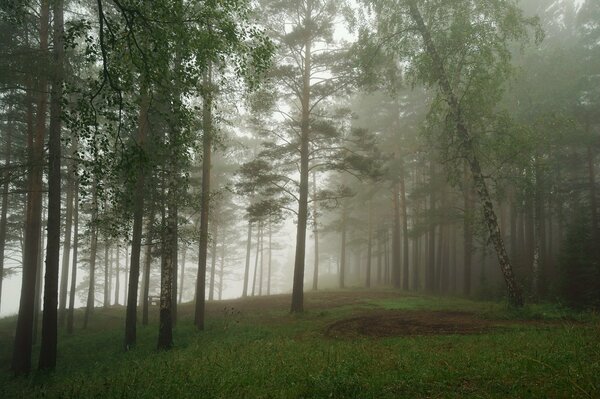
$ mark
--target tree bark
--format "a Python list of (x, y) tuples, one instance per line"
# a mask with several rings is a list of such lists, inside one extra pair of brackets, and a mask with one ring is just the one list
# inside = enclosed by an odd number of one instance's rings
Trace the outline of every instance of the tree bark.
[(392, 242), (392, 281), (394, 288), (401, 288), (401, 279), (402, 273), (400, 245), (400, 224), (399, 187), (397, 183), (394, 183), (393, 188), (393, 211)]
[(12, 126), (9, 126), (6, 139), (4, 171), (3, 175), (2, 198), (2, 206), (0, 218), (0, 310), (1, 308), (2, 289), (4, 270), (4, 257), (7, 235), (7, 224), (8, 202), (9, 190), (11, 175), (10, 171), (12, 150)]
[(56, 70), (52, 84), (51, 95), (48, 155), (49, 161), (48, 184), (48, 212), (46, 262), (46, 273), (44, 283), (44, 308), (42, 322), (42, 334), (39, 364), (39, 370), (52, 370), (56, 367), (58, 316), (58, 294), (60, 251), (61, 199), (61, 128), (63, 83), (64, 35), (63, 0), (53, 0), (53, 36), (54, 40), (53, 59)]
[(252, 290), (252, 294), (253, 298), (255, 296), (256, 288), (256, 283), (258, 271), (259, 252), (260, 250), (261, 233), (262, 227), (262, 222), (259, 222), (258, 229), (257, 227), (256, 242), (256, 249), (255, 264), (253, 276)]
[[(299, 195), (296, 244), (291, 311), (293, 313), (301, 313), (304, 309), (304, 282), (305, 262), (306, 234), (308, 211), (309, 150), (310, 128), (310, 108), (311, 86), (310, 80), (312, 65), (312, 43), (311, 36), (307, 35), (305, 46), (303, 80), (301, 98), (300, 145), (300, 174)], [(304, 18), (304, 22), (306, 29), (310, 29), (312, 23), (311, 19), (312, 9), (312, 2), (309, 0), (306, 9), (306, 13)]]
[(110, 282), (111, 266), (109, 258), (110, 254), (110, 244), (107, 237), (105, 237), (105, 241), (104, 243), (105, 247), (104, 256), (104, 294), (103, 307), (106, 307), (110, 306)]
[(150, 280), (152, 257), (152, 240), (154, 233), (154, 210), (152, 206), (148, 216), (146, 231), (146, 245), (144, 257), (144, 271), (142, 289), (142, 296), (141, 300), (142, 308), (142, 325), (148, 325), (149, 309), (149, 300), (148, 302)]
[(120, 281), (120, 274), (121, 270), (120, 265), (120, 245), (117, 244), (116, 249), (115, 276), (115, 290), (114, 305), (119, 305), (119, 301)]
[(98, 209), (97, 196), (97, 188), (95, 182), (92, 191), (93, 191), (92, 198), (91, 238), (89, 268), (89, 284), (88, 289), (87, 302), (85, 311), (83, 328), (86, 329), (88, 325), (89, 319), (95, 305), (95, 272), (96, 266), (97, 244), (98, 239), (97, 216)]
[(205, 308), (206, 278), (208, 243), (208, 239), (210, 195), (211, 185), (210, 186), (213, 122), (212, 108), (213, 104), (212, 81), (212, 67), (210, 64), (208, 70), (205, 75), (203, 84), (204, 88), (203, 103), (203, 147), (202, 170), (201, 205), (200, 230), (199, 250), (198, 271), (196, 289), (195, 318), (195, 324), (198, 330), (203, 330), (205, 321)]
[(184, 284), (185, 278), (184, 280), (185, 270), (186, 256), (187, 250), (187, 246), (184, 246), (183, 251), (181, 265), (180, 275), (179, 292), (178, 302), (182, 304), (182, 299), (184, 288)]
[(371, 204), (369, 201), (368, 212), (368, 235), (367, 252), (366, 275), (366, 287), (369, 288), (371, 287), (372, 262), (372, 213)]
[[(35, 140), (28, 145), (30, 161), (27, 185), (28, 189), (25, 235), (25, 242), (21, 292), (11, 367), (14, 374), (19, 375), (28, 374), (31, 369), (31, 361), (35, 300), (35, 290), (40, 242), (42, 203), (42, 189), (43, 159), (47, 98), (46, 100), (47, 80), (42, 73), (36, 86), (38, 92), (36, 124), (35, 129)], [(49, 6), (48, 0), (42, 0), (40, 11), (40, 52), (44, 54), (48, 51)]]
[(427, 292), (431, 293), (437, 291), (436, 286), (435, 266), (436, 262), (435, 256), (436, 252), (436, 225), (435, 221), (436, 205), (436, 189), (434, 185), (435, 175), (435, 169), (434, 164), (431, 160), (430, 165), (430, 181), (429, 188), (430, 192), (429, 199), (429, 216), (428, 247), (427, 265), (425, 279), (426, 284), (425, 288)]
[(267, 287), (267, 296), (269, 296), (271, 292), (271, 287), (272, 265), (272, 229), (271, 222), (269, 219), (269, 233), (268, 254), (268, 266)]
[(244, 283), (242, 296), (243, 298), (247, 297), (249, 278), (250, 265), (251, 245), (252, 223), (250, 220), (248, 223), (248, 230), (246, 248), (246, 257), (244, 277)]
[(150, 97), (146, 84), (142, 81), (140, 107), (138, 117), (137, 143), (140, 153), (139, 160), (140, 164), (137, 166), (134, 197), (133, 224), (129, 274), (128, 283), (125, 328), (124, 349), (128, 350), (135, 346), (137, 334), (137, 302), (139, 281), (142, 233), (145, 193), (146, 168), (143, 162), (146, 150), (146, 141), (149, 122), (148, 119), (148, 114), (150, 103)]
[(213, 239), (211, 251), (211, 269), (210, 273), (209, 294), (209, 301), (214, 301), (215, 280), (216, 268), (217, 252), (217, 248), (218, 230), (217, 223), (215, 223)]
[(408, 226), (408, 218), (407, 203), (406, 192), (405, 175), (404, 162), (402, 162), (402, 166), (400, 172), (400, 178), (399, 182), (401, 203), (402, 223), (402, 231), (403, 249), (402, 253), (403, 259), (403, 271), (402, 286), (403, 290), (409, 290), (409, 249)]
[(59, 327), (64, 328), (66, 319), (66, 310), (67, 294), (71, 245), (72, 226), (74, 203), (74, 179), (76, 179), (76, 163), (74, 159), (77, 153), (77, 137), (73, 135), (69, 153), (67, 180), (67, 186), (65, 222), (65, 232), (63, 249), (60, 286), (59, 309), (59, 316), (58, 323)]
[(345, 280), (346, 258), (346, 233), (347, 235), (346, 228), (346, 207), (344, 203), (342, 210), (341, 233), (341, 254), (340, 259), (339, 282), (339, 287), (343, 289), (345, 286)]
[(74, 188), (74, 198), (73, 221), (73, 254), (71, 272), (71, 280), (69, 298), (69, 306), (67, 316), (67, 333), (72, 334), (74, 325), (74, 309), (76, 289), (78, 260), (79, 226), (79, 185), (78, 178), (74, 176), (75, 181)]
[(461, 145), (464, 150), (464, 155), (468, 161), (476, 189), (483, 207), (484, 219), (489, 231), (491, 241), (494, 245), (502, 273), (507, 287), (509, 302), (513, 307), (523, 307), (523, 299), (521, 290), (516, 280), (498, 225), (497, 218), (482, 170), (474, 148), (471, 134), (461, 109), (459, 101), (451, 86), (450, 81), (447, 77), (443, 62), (434, 43), (429, 30), (425, 24), (418, 8), (416, 0), (409, 0), (410, 13), (424, 42), (426, 51), (431, 58), (437, 81), (449, 105)]
[(319, 250), (318, 227), (317, 204), (317, 195), (316, 176), (316, 172), (313, 172), (312, 176), (313, 200), (313, 223), (314, 245), (314, 258), (313, 281), (313, 286), (312, 288), (315, 292), (318, 288), (319, 266)]

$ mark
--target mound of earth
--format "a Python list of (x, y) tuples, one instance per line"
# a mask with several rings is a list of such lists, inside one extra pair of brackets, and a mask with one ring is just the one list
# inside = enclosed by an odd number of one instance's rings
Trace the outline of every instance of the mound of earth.
[(502, 322), (478, 318), (475, 314), (466, 312), (440, 311), (387, 311), (368, 314), (338, 321), (328, 326), (325, 334), (332, 337), (339, 337), (360, 335), (371, 337), (384, 337), (430, 335), (461, 334), (475, 334), (487, 332), (499, 326)]

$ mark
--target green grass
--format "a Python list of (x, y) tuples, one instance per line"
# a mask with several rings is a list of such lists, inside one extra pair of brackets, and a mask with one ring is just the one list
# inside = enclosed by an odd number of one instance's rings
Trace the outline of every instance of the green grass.
[[(122, 352), (123, 308), (96, 311), (93, 323), (87, 331), (79, 330), (72, 336), (60, 335), (58, 368), (54, 374), (14, 379), (8, 370), (15, 318), (0, 320), (0, 398), (341, 398), (600, 398), (600, 323), (595, 315), (577, 314), (553, 305), (536, 305), (517, 312), (507, 310), (502, 303), (475, 302), (464, 299), (401, 295), (395, 292), (342, 291), (307, 295), (307, 313), (298, 316), (287, 313), (287, 297), (210, 305), (206, 331), (199, 333), (191, 326), (191, 305), (181, 306), (181, 319), (175, 331), (175, 349), (160, 353), (155, 350), (157, 330), (156, 320), (148, 327), (140, 327), (137, 347), (131, 352)], [(485, 318), (557, 321), (542, 327), (533, 323), (518, 324), (485, 334), (471, 335), (442, 335), (381, 338), (358, 337), (335, 339), (324, 335), (325, 328), (334, 321), (382, 309), (415, 311), (424, 310), (453, 310), (474, 312)]]

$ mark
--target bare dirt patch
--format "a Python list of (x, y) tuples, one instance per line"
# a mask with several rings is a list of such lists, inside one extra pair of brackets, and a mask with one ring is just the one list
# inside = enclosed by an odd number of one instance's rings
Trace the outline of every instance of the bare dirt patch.
[[(532, 324), (531, 321), (488, 320), (478, 317), (475, 313), (448, 311), (386, 311), (367, 314), (338, 321), (328, 326), (325, 333), (331, 337), (349, 337), (358, 335), (372, 337), (417, 336), (427, 335), (470, 334), (478, 334), (485, 333), (509, 324)], [(536, 322), (535, 324), (548, 324)]]

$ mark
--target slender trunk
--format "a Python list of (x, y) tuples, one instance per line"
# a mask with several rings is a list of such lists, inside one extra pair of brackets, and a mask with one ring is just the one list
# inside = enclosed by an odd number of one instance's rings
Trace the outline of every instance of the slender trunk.
[(3, 175), (2, 198), (2, 206), (0, 218), (0, 310), (1, 308), (2, 289), (4, 270), (4, 263), (5, 257), (4, 257), (7, 234), (7, 220), (8, 204), (9, 188), (11, 176), (10, 169), (11, 165), (12, 139), (12, 126), (8, 127), (6, 139), (4, 171)]
[(127, 303), (128, 293), (128, 286), (129, 266), (129, 245), (130, 244), (126, 243), (125, 248), (125, 266), (124, 275), (125, 279), (124, 284), (124, 305), (128, 304)]
[(345, 288), (345, 280), (346, 258), (346, 210), (345, 203), (342, 209), (341, 234), (341, 254), (340, 259), (339, 282), (339, 288)]
[(392, 281), (394, 288), (401, 288), (401, 281), (402, 271), (400, 245), (400, 224), (399, 187), (397, 183), (394, 183), (393, 188), (393, 212), (392, 243)]
[(129, 350), (136, 344), (137, 330), (137, 303), (139, 280), (143, 217), (144, 211), (146, 170), (143, 160), (146, 149), (146, 139), (149, 121), (148, 120), (148, 114), (150, 103), (150, 98), (146, 85), (142, 82), (141, 95), (141, 102), (138, 117), (137, 144), (140, 151), (137, 168), (135, 185), (134, 198), (133, 223), (129, 275), (128, 281), (126, 313), (124, 345), (125, 350)]
[(119, 305), (119, 301), (120, 281), (120, 271), (121, 273), (120, 264), (120, 247), (121, 246), (117, 245), (115, 250), (116, 250), (115, 274), (115, 292), (114, 305)]
[(108, 241), (107, 237), (105, 237), (104, 266), (104, 294), (103, 307), (107, 307), (110, 306), (110, 275), (111, 271), (110, 270), (111, 266), (109, 258), (110, 254), (110, 244)]
[(219, 278), (218, 297), (218, 301), (222, 300), (222, 296), (224, 281), (224, 268), (225, 262), (224, 264), (225, 256), (225, 241), (223, 241), (223, 244), (221, 250), (220, 264), (219, 273)]
[(149, 299), (148, 301), (150, 280), (152, 257), (152, 240), (154, 233), (154, 209), (151, 209), (148, 216), (146, 231), (146, 244), (144, 258), (144, 272), (142, 288), (142, 325), (148, 325), (149, 309)]
[(260, 246), (260, 239), (261, 235), (262, 223), (259, 222), (259, 225), (257, 229), (256, 242), (256, 251), (255, 264), (253, 276), (252, 291), (252, 296), (255, 296), (256, 284), (257, 277), (258, 271), (258, 265)]
[(66, 319), (66, 308), (70, 258), (71, 246), (72, 224), (74, 204), (74, 182), (76, 171), (76, 164), (73, 158), (77, 155), (77, 138), (73, 135), (69, 153), (67, 180), (66, 212), (65, 215), (65, 235), (64, 239), (61, 272), (60, 288), (59, 307), (59, 316), (58, 323), (59, 327), (64, 328)]
[[(11, 367), (15, 375), (29, 374), (31, 367), (31, 359), (33, 336), (33, 329), (35, 302), (35, 286), (37, 278), (38, 261), (40, 242), (42, 197), (43, 156), (47, 101), (46, 97), (47, 83), (45, 75), (41, 73), (36, 87), (38, 92), (37, 113), (35, 131), (35, 140), (29, 142), (28, 147), (29, 151), (28, 192), (26, 218), (25, 242), (21, 292)], [(40, 15), (40, 53), (46, 53), (48, 49), (49, 7), (48, 0), (42, 0)]]
[(92, 196), (92, 209), (91, 232), (90, 254), (89, 267), (89, 282), (87, 300), (84, 318), (83, 328), (86, 329), (88, 325), (90, 315), (95, 305), (95, 274), (98, 236), (97, 221), (98, 204), (97, 203), (97, 192), (96, 183), (92, 188), (93, 193)]
[(178, 303), (182, 303), (182, 299), (184, 288), (184, 284), (185, 278), (184, 280), (185, 270), (186, 256), (187, 250), (187, 246), (184, 246), (183, 249), (180, 274), (179, 293)]
[(368, 218), (368, 238), (367, 251), (366, 274), (366, 287), (369, 288), (371, 287), (372, 262), (372, 213), (371, 204), (369, 201)]
[[(296, 244), (291, 311), (293, 313), (301, 313), (304, 309), (304, 282), (305, 262), (306, 234), (308, 211), (309, 150), (310, 128), (310, 105), (311, 85), (310, 80), (312, 68), (311, 48), (312, 43), (309, 35), (305, 44), (303, 79), (303, 83), (301, 97), (301, 105), (302, 111), (300, 125), (300, 177)], [(309, 2), (304, 19), (304, 23), (307, 29), (312, 25), (311, 16), (311, 0)]]
[(271, 286), (272, 264), (272, 231), (271, 220), (269, 220), (269, 235), (268, 256), (268, 262), (267, 291), (267, 295), (270, 295), (271, 291)]
[(215, 281), (216, 267), (217, 255), (217, 251), (218, 229), (216, 222), (215, 224), (211, 252), (211, 269), (210, 273), (209, 294), (209, 301), (214, 301)]
[(173, 334), (172, 336), (173, 322), (172, 303), (173, 295), (172, 291), (173, 283), (173, 271), (175, 258), (172, 252), (177, 248), (173, 243), (176, 238), (175, 228), (177, 221), (177, 212), (173, 205), (175, 198), (176, 187), (175, 176), (169, 176), (169, 188), (168, 199), (169, 207), (165, 222), (165, 231), (162, 242), (161, 280), (160, 301), (159, 330), (157, 346), (158, 350), (167, 350), (171, 348), (173, 344)]
[(431, 160), (430, 165), (430, 181), (429, 188), (430, 192), (429, 201), (429, 213), (428, 248), (428, 252), (426, 274), (425, 281), (426, 285), (425, 288), (427, 292), (433, 292), (437, 291), (435, 282), (436, 282), (435, 270), (436, 238), (435, 240), (436, 232), (435, 214), (436, 210), (436, 189), (434, 184), (435, 174), (435, 169), (434, 164)]
[[(44, 265), (43, 261), (44, 257), (44, 246), (43, 244), (45, 240), (45, 229), (41, 227), (39, 248), (38, 259), (38, 266), (36, 275), (35, 298), (34, 327), (33, 325), (33, 344), (37, 343), (39, 323), (39, 317), (41, 313), (42, 305), (42, 296), (43, 277)], [(43, 211), (41, 222), (42, 226), (46, 218), (46, 212), (43, 205)]]
[(212, 67), (210, 64), (208, 70), (204, 78), (205, 91), (203, 105), (203, 152), (202, 165), (201, 212), (199, 250), (198, 271), (196, 289), (195, 320), (196, 327), (200, 330), (204, 330), (205, 308), (206, 274), (207, 260), (209, 217), (210, 195), (211, 186), (210, 179), (212, 146), (213, 124), (212, 105), (213, 101), (212, 84)]
[(381, 285), (382, 283), (383, 270), (382, 269), (383, 265), (382, 258), (382, 243), (381, 234), (380, 231), (377, 235), (377, 285)]
[(595, 244), (598, 243), (599, 228), (598, 213), (598, 209), (596, 189), (595, 167), (594, 164), (594, 152), (591, 146), (587, 148), (588, 179), (591, 217), (592, 233), (592, 239)]
[(177, 324), (178, 316), (178, 308), (177, 303), (178, 291), (177, 287), (178, 275), (178, 226), (177, 222), (178, 218), (178, 205), (177, 201), (178, 197), (178, 168), (175, 163), (174, 168), (176, 170), (171, 172), (174, 185), (172, 189), (174, 194), (170, 194), (170, 206), (174, 214), (170, 219), (172, 224), (171, 229), (171, 234), (169, 244), (171, 247), (170, 251), (171, 263), (170, 265), (172, 274), (171, 281), (171, 319), (173, 327)]
[(313, 223), (314, 245), (314, 258), (313, 281), (313, 289), (315, 292), (318, 288), (319, 266), (319, 241), (318, 236), (317, 203), (317, 195), (316, 176), (316, 172), (312, 172), (313, 204)]
[(263, 279), (264, 264), (263, 259), (264, 261), (264, 226), (259, 230), (261, 231), (260, 240), (260, 262), (259, 283), (259, 296), (263, 296), (263, 285), (264, 277)]
[(471, 172), (484, 212), (484, 219), (489, 231), (491, 241), (494, 245), (503, 277), (507, 286), (508, 295), (511, 306), (518, 307), (523, 307), (523, 299), (521, 290), (517, 282), (499, 229), (496, 215), (482, 170), (476, 154), (471, 134), (462, 112), (459, 101), (451, 86), (445, 70), (443, 61), (435, 46), (429, 30), (425, 24), (418, 8), (416, 0), (410, 0), (409, 5), (412, 18), (416, 24), (416, 28), (424, 40), (425, 49), (432, 61), (438, 83), (442, 92), (445, 96), (456, 126), (456, 131), (466, 158), (469, 164)]
[(61, 198), (61, 146), (63, 78), (64, 43), (63, 0), (53, 0), (53, 60), (55, 69), (51, 92), (50, 118), (48, 152), (49, 167), (48, 176), (48, 213), (46, 259), (46, 273), (44, 283), (44, 307), (42, 325), (42, 334), (39, 363), (39, 370), (52, 370), (56, 367), (58, 322), (58, 296), (60, 252)]
[(402, 162), (402, 167), (400, 173), (400, 178), (399, 182), (401, 203), (402, 223), (402, 231), (403, 249), (402, 253), (403, 259), (403, 271), (402, 286), (403, 290), (409, 290), (409, 249), (408, 226), (408, 217), (407, 204), (406, 191), (405, 176), (404, 165)]
[(248, 228), (246, 248), (246, 257), (244, 277), (244, 281), (242, 297), (244, 298), (247, 296), (249, 279), (250, 264), (251, 246), (252, 223), (250, 220), (248, 223)]
[(67, 333), (72, 334), (74, 325), (74, 311), (76, 288), (78, 255), (79, 231), (79, 183), (76, 179), (74, 187), (75, 198), (74, 198), (73, 221), (73, 254), (71, 272), (71, 280), (69, 298), (69, 305), (67, 317)]
[(472, 185), (467, 173), (467, 169), (465, 165), (464, 178), (463, 180), (465, 184), (464, 191), (464, 225), (463, 229), (464, 239), (464, 272), (463, 291), (465, 296), (470, 296), (471, 292), (472, 257), (473, 251), (473, 218), (474, 208), (472, 192)]

